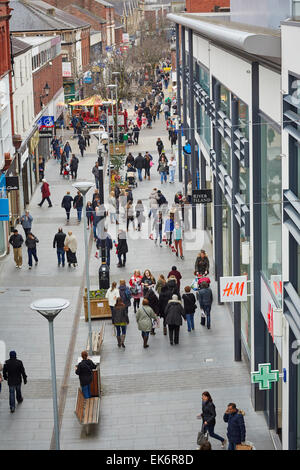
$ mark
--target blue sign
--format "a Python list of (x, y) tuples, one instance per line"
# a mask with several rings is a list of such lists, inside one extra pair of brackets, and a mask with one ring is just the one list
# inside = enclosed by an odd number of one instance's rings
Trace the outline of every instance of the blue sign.
[(5, 198), (7, 197), (6, 190), (6, 180), (5, 173), (2, 173), (0, 176), (0, 198)]
[(43, 116), (39, 119), (38, 123), (39, 129), (42, 128), (50, 128), (54, 127), (54, 116)]
[(83, 83), (88, 84), (92, 83), (92, 75), (90, 71), (89, 71), (85, 73), (83, 79)]
[(9, 221), (9, 202), (7, 198), (0, 198), (0, 221)]
[(106, 64), (104, 63), (99, 62), (98, 65), (100, 68), (105, 68)]
[(111, 52), (113, 50), (112, 46), (106, 46), (105, 49), (107, 52)]
[(191, 154), (191, 146), (188, 142), (183, 148), (184, 152), (187, 154)]

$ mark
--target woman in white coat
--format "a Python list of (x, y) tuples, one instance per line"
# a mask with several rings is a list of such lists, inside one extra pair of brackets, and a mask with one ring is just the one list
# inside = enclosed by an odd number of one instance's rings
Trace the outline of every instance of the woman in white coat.
[(113, 319), (114, 315), (114, 308), (116, 304), (118, 297), (120, 297), (120, 293), (118, 288), (117, 287), (117, 283), (113, 281), (111, 287), (107, 290), (105, 298), (106, 297), (108, 300), (108, 302), (111, 309), (112, 317), (112, 323), (114, 323)]
[(77, 247), (77, 240), (75, 236), (75, 234), (74, 236), (70, 230), (65, 238), (64, 245), (64, 249), (66, 252), (68, 265), (70, 268), (72, 263), (75, 268), (77, 265), (77, 259), (76, 255)]

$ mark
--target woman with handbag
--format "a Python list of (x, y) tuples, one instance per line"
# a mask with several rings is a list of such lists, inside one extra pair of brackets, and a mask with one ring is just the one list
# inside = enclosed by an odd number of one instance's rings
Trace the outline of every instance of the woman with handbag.
[(116, 282), (112, 282), (112, 284), (110, 288), (107, 291), (105, 296), (108, 301), (111, 310), (112, 316), (112, 323), (114, 323), (114, 308), (117, 302), (117, 300), (120, 296), (120, 293), (118, 287), (117, 289), (117, 284)]
[(115, 305), (113, 311), (113, 316), (112, 320), (114, 325), (116, 328), (117, 332), (116, 336), (117, 336), (118, 347), (120, 348), (122, 346), (125, 350), (125, 343), (124, 345), (125, 339), (127, 326), (129, 323), (128, 313), (128, 309), (122, 301), (122, 297), (118, 297)]
[(152, 326), (153, 320), (157, 320), (157, 316), (149, 305), (149, 300), (144, 298), (143, 301), (142, 306), (137, 310), (136, 315), (136, 319), (138, 326), (138, 328), (141, 332), (143, 340), (143, 347), (148, 349), (149, 345), (148, 344), (149, 334), (152, 329)]
[(135, 270), (133, 276), (131, 277), (129, 282), (130, 286), (131, 293), (134, 300), (133, 304), (134, 308), (134, 312), (135, 314), (140, 305), (140, 300), (143, 296), (141, 281), (142, 283), (142, 277), (139, 270)]
[(67, 259), (68, 265), (70, 268), (72, 263), (74, 267), (74, 269), (77, 265), (77, 259), (76, 255), (77, 247), (77, 240), (75, 236), (76, 235), (73, 235), (71, 231), (70, 231), (66, 237), (64, 243), (64, 250), (67, 254)]
[(182, 295), (182, 298), (184, 306), (184, 310), (186, 318), (188, 330), (188, 332), (191, 332), (191, 330), (194, 330), (194, 314), (197, 308), (195, 295), (191, 292), (191, 290), (190, 286), (186, 286), (184, 290), (185, 290), (185, 294)]
[(219, 440), (221, 443), (221, 447), (224, 448), (226, 444), (226, 439), (214, 433), (214, 429), (216, 422), (216, 412), (214, 403), (210, 394), (208, 391), (202, 392), (202, 413), (196, 417), (200, 420), (202, 417), (203, 422), (202, 429), (202, 433), (208, 433), (210, 437)]

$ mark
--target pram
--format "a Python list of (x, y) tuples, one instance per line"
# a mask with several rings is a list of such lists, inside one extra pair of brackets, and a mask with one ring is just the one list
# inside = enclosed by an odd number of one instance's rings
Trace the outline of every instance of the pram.
[(136, 174), (137, 173), (130, 171), (132, 172), (127, 172), (127, 177), (128, 185), (130, 188), (134, 188), (137, 187)]

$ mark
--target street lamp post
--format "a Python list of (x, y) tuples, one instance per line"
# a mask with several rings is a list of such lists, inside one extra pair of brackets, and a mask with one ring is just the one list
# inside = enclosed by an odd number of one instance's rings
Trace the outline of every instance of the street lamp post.
[(59, 425), (57, 395), (56, 372), (55, 356), (54, 335), (54, 330), (53, 326), (54, 320), (59, 313), (63, 310), (67, 308), (70, 304), (69, 300), (58, 298), (53, 298), (49, 299), (41, 299), (33, 302), (30, 306), (31, 309), (37, 311), (48, 320), (49, 327), (50, 349), (51, 367), (52, 389), (54, 420), (55, 441), (56, 445), (56, 450), (60, 450)]
[(120, 72), (113, 72), (112, 75), (115, 76), (116, 95), (116, 123), (117, 139), (117, 143), (119, 143), (119, 137), (118, 114), (118, 88), (117, 81), (118, 77), (120, 74)]
[(113, 90), (117, 88), (117, 85), (113, 84), (109, 84), (108, 87), (110, 89), (111, 93), (111, 97), (112, 113), (113, 124), (112, 129), (113, 127), (113, 150), (115, 156), (115, 125), (114, 120), (113, 103)]
[[(86, 276), (87, 298), (88, 312), (89, 334), (89, 354), (92, 355), (92, 330), (91, 321), (90, 298), (90, 282), (89, 273), (88, 250), (87, 227), (86, 215), (84, 211), (84, 231), (85, 253), (85, 266)], [(83, 197), (83, 207), (85, 212), (86, 204), (86, 195), (90, 188), (96, 184), (89, 182), (77, 182), (71, 185), (79, 190)]]
[(107, 156), (109, 158), (107, 158), (109, 178), (109, 194), (111, 190), (111, 180), (110, 155), (109, 136), (109, 117), (108, 112), (110, 103), (109, 101), (105, 101), (101, 104), (105, 107), (106, 111), (107, 132), (108, 137)]

